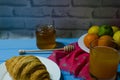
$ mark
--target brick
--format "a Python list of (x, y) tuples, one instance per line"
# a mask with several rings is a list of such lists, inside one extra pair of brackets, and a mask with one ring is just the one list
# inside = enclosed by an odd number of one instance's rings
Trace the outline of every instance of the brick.
[(116, 18), (117, 16), (116, 17), (117, 8), (105, 7), (101, 7), (103, 8), (95, 8), (93, 12), (93, 17), (96, 18)]
[(8, 31), (6, 30), (1, 30), (0, 33), (0, 39), (8, 39), (9, 37)]
[(36, 6), (68, 6), (70, 1), (71, 0), (33, 0), (33, 5)]
[(103, 6), (114, 6), (112, 7), (117, 6), (115, 7), (120, 6), (120, 0), (103, 0), (102, 3)]
[(56, 31), (56, 35), (57, 37), (68, 38), (78, 38), (84, 34), (87, 33), (87, 30), (63, 30), (57, 29)]
[(101, 25), (106, 24), (111, 25), (115, 25), (120, 27), (120, 19), (93, 19), (92, 21), (91, 19), (91, 24), (94, 25)]
[(101, 0), (73, 0), (73, 6), (100, 6), (101, 4)]
[(12, 29), (16, 28), (17, 29), (24, 28), (24, 19), (20, 18), (17, 18), (8, 17), (4, 18), (0, 18), (0, 27), (1, 25), (0, 29)]
[(22, 8), (18, 7), (20, 8), (15, 8), (14, 11), (15, 15), (18, 16), (23, 16), (27, 17), (28, 16), (33, 17), (37, 17), (50, 16), (52, 11), (52, 9), (47, 7), (43, 7), (41, 8), (37, 7), (31, 8)]
[(120, 18), (120, 9), (118, 9), (117, 16), (118, 14), (118, 18)]
[(71, 8), (69, 14), (70, 16), (75, 17), (77, 17), (88, 18), (92, 17), (92, 14), (93, 8), (85, 7), (74, 7), (76, 8)]
[(69, 10), (69, 8), (65, 7), (57, 7), (53, 8), (53, 11), (52, 16), (55, 17), (64, 17), (68, 16)]
[(73, 17), (80, 17), (87, 18), (92, 16), (92, 10), (94, 9), (90, 8), (79, 7), (71, 8), (66, 7), (68, 8), (64, 7), (56, 7), (58, 8), (54, 8), (53, 15), (53, 17), (64, 17), (68, 16)]
[(20, 29), (18, 30), (14, 30), (8, 31), (9, 37), (10, 38), (18, 39), (19, 38), (33, 38), (34, 37), (33, 32), (34, 34), (34, 30), (30, 30)]
[(25, 21), (25, 28), (28, 29), (36, 29), (34, 28), (38, 25), (42, 26), (43, 25), (51, 25), (52, 24), (53, 26), (53, 22), (51, 18), (27, 18)]
[(10, 7), (1, 7), (0, 5), (0, 16), (13, 16), (13, 9)]
[(58, 30), (60, 29), (56, 30), (56, 37), (67, 38), (73, 37), (72, 36), (72, 30)]
[(0, 0), (0, 5), (5, 5), (18, 6), (26, 6), (27, 4), (27, 0)]
[(54, 23), (56, 28), (61, 29), (70, 29), (68, 30), (72, 29), (70, 30), (83, 29), (87, 29), (90, 25), (90, 19), (83, 19), (69, 18), (60, 18), (58, 19), (57, 17), (55, 20), (54, 18)]
[(79, 38), (83, 35), (86, 34), (88, 29), (84, 30), (83, 29), (81, 30), (76, 30), (72, 31), (72, 37), (75, 38)]

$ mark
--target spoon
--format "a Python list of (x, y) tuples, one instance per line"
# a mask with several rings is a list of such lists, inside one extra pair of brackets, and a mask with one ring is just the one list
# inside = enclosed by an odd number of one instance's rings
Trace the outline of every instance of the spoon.
[(20, 50), (18, 51), (20, 55), (25, 54), (27, 52), (39, 52), (48, 51), (59, 50), (63, 50), (67, 52), (73, 51), (74, 50), (74, 46), (72, 45), (67, 45), (69, 46), (65, 46), (62, 48), (51, 49), (47, 49), (35, 50)]

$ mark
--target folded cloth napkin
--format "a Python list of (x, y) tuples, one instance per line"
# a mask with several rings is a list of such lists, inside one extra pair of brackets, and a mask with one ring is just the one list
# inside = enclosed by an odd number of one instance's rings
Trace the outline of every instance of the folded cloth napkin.
[(80, 77), (86, 80), (90, 80), (89, 69), (88, 71), (89, 61), (89, 53), (88, 53), (84, 51), (79, 47), (77, 42), (71, 44), (69, 45), (74, 45), (75, 47), (76, 48), (72, 51), (70, 52), (60, 51), (62, 50), (57, 50), (53, 51), (53, 52), (48, 58), (52, 60), (56, 63), (57, 63), (61, 70), (64, 70), (70, 72), (70, 73), (75, 75), (75, 77)]

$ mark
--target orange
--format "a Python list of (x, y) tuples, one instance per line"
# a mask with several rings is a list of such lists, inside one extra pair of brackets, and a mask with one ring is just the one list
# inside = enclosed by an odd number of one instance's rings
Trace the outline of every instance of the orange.
[(85, 35), (84, 39), (84, 43), (87, 48), (90, 48), (90, 43), (94, 40), (99, 38), (100, 37), (96, 34), (91, 34), (87, 33), (89, 34)]
[(112, 46), (112, 41), (110, 41), (114, 39), (110, 36), (108, 35), (104, 35), (100, 37), (98, 41), (98, 46)]

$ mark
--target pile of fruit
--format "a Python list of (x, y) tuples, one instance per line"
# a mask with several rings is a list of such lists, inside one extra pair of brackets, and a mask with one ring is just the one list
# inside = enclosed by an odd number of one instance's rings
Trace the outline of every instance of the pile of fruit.
[(107, 46), (109, 44), (108, 41), (109, 40), (114, 40), (120, 47), (120, 28), (117, 26), (105, 25), (97, 26), (99, 25), (95, 25), (91, 26), (88, 30), (88, 32), (85, 36), (84, 39), (84, 43), (87, 48), (90, 48), (90, 44), (93, 40), (98, 39), (104, 39), (104, 41), (101, 41), (100, 44), (101, 45)]

